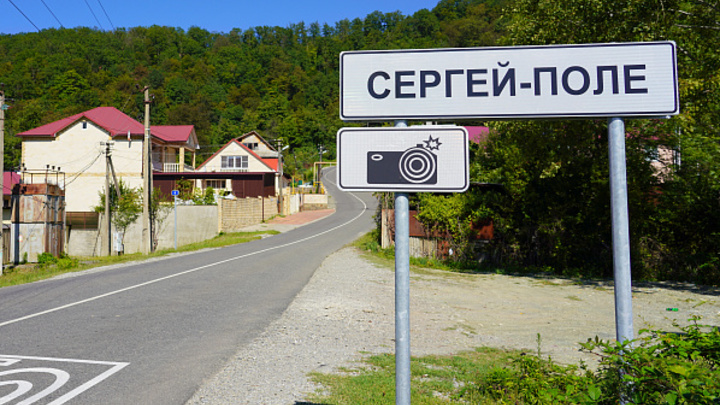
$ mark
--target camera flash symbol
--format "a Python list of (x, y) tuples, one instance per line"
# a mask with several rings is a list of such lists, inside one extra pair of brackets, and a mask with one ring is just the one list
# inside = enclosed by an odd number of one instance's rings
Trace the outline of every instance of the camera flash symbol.
[(433, 138), (432, 135), (429, 135), (429, 139), (424, 141), (422, 141), (426, 144), (425, 146), (428, 150), (432, 151), (433, 150), (439, 150), (439, 146), (443, 143), (439, 142), (439, 137), (437, 138)]

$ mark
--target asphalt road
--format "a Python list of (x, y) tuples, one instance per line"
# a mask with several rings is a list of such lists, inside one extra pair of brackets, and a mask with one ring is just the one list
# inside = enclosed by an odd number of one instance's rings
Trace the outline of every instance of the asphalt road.
[(244, 344), (248, 343), (281, 314), (307, 282), (325, 257), (371, 229), (374, 200), (369, 194), (340, 193), (333, 185), (335, 176), (331, 169), (325, 183), (337, 203), (336, 212), (331, 216), (282, 234), (245, 244), (97, 271), (92, 271), (30, 284), (0, 289), (0, 404), (181, 404), (186, 402), (205, 379), (211, 376)]

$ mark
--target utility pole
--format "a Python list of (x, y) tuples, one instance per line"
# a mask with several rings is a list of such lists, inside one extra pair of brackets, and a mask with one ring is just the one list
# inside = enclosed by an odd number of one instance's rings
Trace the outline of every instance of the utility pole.
[(112, 237), (111, 214), (111, 206), (110, 202), (111, 198), (110, 183), (110, 171), (111, 165), (110, 161), (111, 157), (111, 143), (106, 141), (105, 145), (106, 165), (105, 188), (105, 215), (107, 230), (107, 256), (112, 256)]
[(325, 151), (324, 146), (325, 145), (319, 144), (318, 143), (319, 160), (322, 164), (322, 156)]
[(282, 140), (277, 138), (278, 167), (279, 175), (278, 179), (279, 197), (279, 214), (282, 215), (284, 214), (283, 193), (283, 170), (282, 147)]
[[(3, 198), (2, 204), (0, 204), (0, 275), (3, 275), (4, 267), (4, 222), (3, 218), (4, 212), (4, 142), (4, 132), (5, 114), (4, 112), (6, 108), (4, 91), (0, 87), (0, 170), (2, 170), (3, 174), (0, 178), (0, 190), (2, 190)], [(1, 83), (0, 86), (4, 86)]]
[(151, 163), (152, 165), (150, 130), (150, 109), (149, 86), (144, 87), (144, 132), (143, 155), (143, 180), (144, 184), (143, 191), (142, 234), (142, 243), (141, 250), (143, 254), (148, 254), (152, 251), (150, 207), (152, 192), (152, 183), (151, 178), (152, 174)]

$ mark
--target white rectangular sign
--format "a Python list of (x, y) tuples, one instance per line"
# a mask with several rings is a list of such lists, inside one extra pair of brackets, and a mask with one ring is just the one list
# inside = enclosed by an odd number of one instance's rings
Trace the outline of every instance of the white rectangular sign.
[(340, 56), (340, 119), (361, 121), (413, 119), (508, 118), (593, 117), (665, 116), (679, 113), (675, 42), (625, 43), (541, 46), (343, 52)]
[(468, 188), (469, 182), (468, 134), (465, 128), (452, 126), (415, 126), (417, 127), (369, 128), (342, 128), (337, 133), (338, 185), (341, 190), (352, 191), (448, 192), (463, 192)]

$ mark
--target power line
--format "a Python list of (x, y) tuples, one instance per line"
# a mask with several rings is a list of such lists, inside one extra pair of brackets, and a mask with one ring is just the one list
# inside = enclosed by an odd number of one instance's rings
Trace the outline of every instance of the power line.
[(22, 12), (18, 6), (14, 4), (12, 0), (8, 0), (18, 11), (19, 12), (33, 25), (38, 32), (40, 32), (40, 30), (29, 17)]
[(110, 18), (100, 0), (98, 0), (98, 2), (100, 6), (106, 17), (110, 23), (113, 30), (115, 30), (115, 28)]
[(46, 1), (42, 0), (41, 1), (45, 6), (47, 9), (56, 20), (59, 24), (61, 28), (65, 28), (58, 18), (49, 7), (45, 2)]
[(68, 181), (64, 182), (66, 186), (77, 180), (77, 178), (85, 172), (90, 169), (90, 168), (103, 154), (103, 152), (99, 152), (97, 156), (87, 165), (81, 169), (76, 174), (73, 178)]
[(84, 0), (85, 3), (93, 16), (98, 24), (99, 28), (104, 31), (104, 29), (102, 26), (102, 25), (94, 12), (90, 6), (87, 0)]

